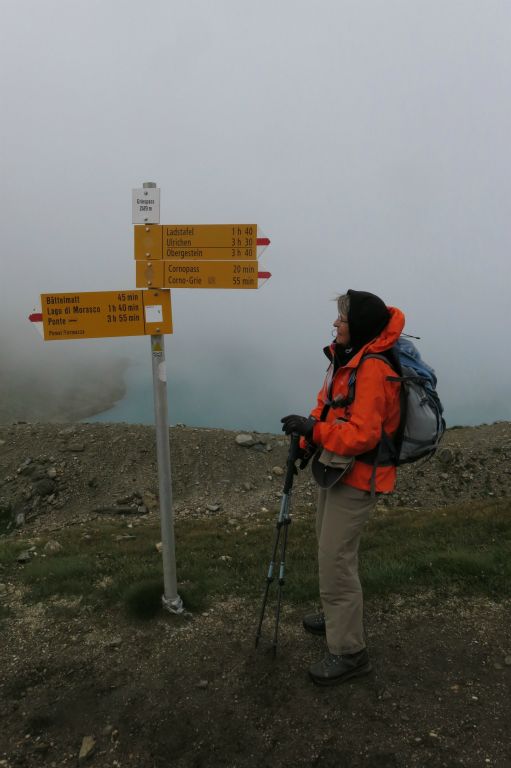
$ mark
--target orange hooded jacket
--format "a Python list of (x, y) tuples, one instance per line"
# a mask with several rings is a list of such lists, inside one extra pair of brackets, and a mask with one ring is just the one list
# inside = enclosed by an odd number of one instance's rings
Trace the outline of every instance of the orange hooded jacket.
[[(319, 421), (331, 387), (331, 400), (347, 396), (349, 379), (353, 369), (357, 368), (363, 355), (370, 353), (380, 354), (394, 345), (402, 332), (405, 321), (404, 314), (398, 308), (388, 307), (391, 317), (381, 334), (361, 348), (355, 356), (333, 373), (333, 362), (328, 370), (323, 386), (318, 395), (318, 402), (311, 415), (318, 420), (313, 429), (313, 440), (315, 444), (335, 453), (348, 456), (357, 456), (376, 447), (380, 440), (383, 429), (390, 437), (397, 431), (400, 419), (400, 383), (387, 381), (388, 376), (393, 375), (389, 365), (378, 359), (370, 358), (363, 361), (357, 373), (355, 398), (352, 404), (342, 408), (329, 408), (325, 421)], [(362, 490), (371, 491), (372, 465), (356, 460), (351, 470), (342, 479), (343, 483)], [(394, 489), (396, 478), (396, 466), (378, 466), (375, 477), (375, 492), (388, 493)], [(329, 358), (333, 360), (335, 343), (328, 348)]]

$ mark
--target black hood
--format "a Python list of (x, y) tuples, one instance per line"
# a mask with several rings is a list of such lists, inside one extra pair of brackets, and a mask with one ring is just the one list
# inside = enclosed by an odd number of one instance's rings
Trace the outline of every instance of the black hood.
[(349, 328), (352, 350), (357, 351), (370, 341), (378, 336), (389, 322), (391, 315), (384, 302), (377, 296), (369, 292), (350, 290), (346, 291), (350, 299), (350, 307), (348, 315)]

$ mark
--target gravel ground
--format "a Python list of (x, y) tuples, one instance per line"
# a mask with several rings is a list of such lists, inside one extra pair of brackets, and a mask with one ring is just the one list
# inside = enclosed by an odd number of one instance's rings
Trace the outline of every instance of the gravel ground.
[(155, 768), (202, 766), (329, 766), (337, 768), (510, 767), (511, 664), (509, 631), (511, 604), (472, 600), (432, 605), (427, 597), (384, 605), (373, 601), (366, 607), (368, 643), (375, 671), (368, 677), (329, 689), (317, 688), (307, 679), (306, 668), (323, 653), (323, 640), (303, 634), (296, 611), (284, 610), (278, 654), (275, 660), (264, 639), (256, 652), (253, 641), (257, 619), (256, 606), (236, 601), (219, 604), (201, 616), (165, 617), (146, 626), (131, 625), (115, 614), (95, 615), (75, 604), (67, 604), (69, 615), (58, 620), (47, 605), (26, 606), (19, 595), (9, 596), (16, 615), (7, 625), (0, 651), (2, 669), (0, 755), (1, 766), (76, 765), (84, 741), (94, 748), (87, 762), (96, 766)]
[[(304, 635), (298, 611), (284, 607), (277, 659), (269, 651), (270, 620), (258, 651), (253, 645), (259, 605), (233, 600), (217, 604), (203, 615), (163, 616), (148, 624), (130, 624), (118, 611), (96, 613), (78, 600), (26, 603), (15, 565), (13, 572), (0, 572), (0, 606), (10, 612), (1, 622), (0, 665), (0, 767), (87, 764), (97, 766), (149, 768), (216, 766), (329, 766), (337, 768), (450, 768), (455, 766), (511, 768), (511, 679), (510, 602), (493, 603), (485, 599), (437, 601), (431, 594), (366, 604), (368, 646), (375, 670), (369, 677), (327, 690), (312, 686), (305, 670), (323, 654), (323, 640)], [(152, 520), (157, 508), (157, 482), (153, 430), (143, 426), (14, 424), (0, 427), (0, 518), (10, 537), (31, 536), (79, 524), (116, 512), (133, 515), (141, 526)], [(249, 522), (262, 508), (277, 507), (288, 444), (280, 435), (253, 435), (251, 447), (240, 447), (233, 432), (175, 427), (170, 432), (176, 515), (225, 515)], [(439, 456), (421, 467), (410, 467), (401, 472), (397, 493), (385, 503), (438, 507), (457, 500), (509, 496), (511, 424), (500, 424), (448, 431)], [(308, 472), (297, 478), (296, 491), (303, 507), (313, 506), (315, 491)]]
[[(0, 426), (0, 520), (30, 523), (35, 530), (55, 527), (97, 516), (99, 508), (132, 507), (132, 513), (156, 510), (158, 489), (154, 429), (148, 426), (98, 423), (73, 425), (19, 424)], [(222, 513), (232, 516), (256, 515), (264, 507), (271, 509), (278, 503), (289, 442), (280, 435), (254, 434), (249, 448), (236, 443), (237, 433), (218, 429), (199, 429), (177, 426), (170, 429), (173, 488), (176, 515), (202, 515)], [(431, 508), (462, 500), (508, 497), (511, 489), (511, 422), (500, 422), (492, 425), (448, 430), (438, 454), (428, 462), (400, 468), (397, 490), (392, 496), (382, 498), (379, 504)], [(297, 477), (294, 492), (303, 504), (313, 506), (317, 489), (308, 469)]]

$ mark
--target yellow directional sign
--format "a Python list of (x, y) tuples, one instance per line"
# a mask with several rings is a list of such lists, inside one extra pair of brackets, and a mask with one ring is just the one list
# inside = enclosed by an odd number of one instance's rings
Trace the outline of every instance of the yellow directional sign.
[(170, 291), (152, 290), (146, 291), (141, 290), (50, 294), (41, 294), (44, 340), (67, 340), (72, 339), (129, 336), (172, 333), (172, 324)]
[(234, 224), (214, 225), (135, 225), (135, 259), (140, 260), (152, 259), (215, 260), (257, 260), (257, 224)]
[(162, 259), (162, 226), (154, 224), (152, 225), (138, 225), (134, 227), (134, 235), (135, 259)]
[(151, 262), (136, 261), (136, 287), (156, 286), (162, 288), (258, 289), (258, 264), (257, 260), (247, 261), (218, 261), (166, 260)]

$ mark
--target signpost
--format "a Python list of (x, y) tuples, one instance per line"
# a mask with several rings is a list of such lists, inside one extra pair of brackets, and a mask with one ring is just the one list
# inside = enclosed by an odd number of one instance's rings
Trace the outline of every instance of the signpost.
[(136, 261), (136, 287), (185, 288), (258, 289), (260, 276), (258, 261), (216, 261), (168, 260), (164, 259), (151, 262)]
[(258, 258), (271, 241), (259, 232), (257, 224), (213, 224), (209, 225), (183, 224), (160, 225), (153, 222), (134, 226), (134, 253), (136, 264), (136, 287), (184, 288), (255, 289), (261, 287), (272, 274), (259, 270)]
[(144, 185), (142, 189), (136, 189), (132, 190), (132, 220), (134, 224), (159, 223), (160, 215), (160, 191), (154, 183), (150, 182), (151, 186)]
[(267, 237), (258, 237), (258, 228), (256, 224), (195, 225), (191, 224), (163, 225), (134, 226), (134, 251), (135, 259), (176, 259), (249, 260), (255, 260), (270, 242)]
[(173, 518), (164, 334), (173, 333), (170, 293), (170, 288), (257, 289), (272, 276), (269, 272), (261, 270), (258, 259), (271, 241), (260, 232), (256, 224), (160, 225), (160, 191), (153, 182), (146, 182), (141, 189), (132, 190), (132, 204), (137, 287), (144, 290), (110, 291), (71, 293), (46, 293), (41, 295), (42, 311), (32, 313), (29, 318), (38, 327), (42, 324), (45, 341), (144, 335), (151, 335), (151, 346), (162, 542), (164, 585), (163, 605), (170, 613), (181, 613), (184, 609), (177, 587)]
[(44, 337), (45, 341), (70, 339), (149, 335), (155, 333), (172, 333), (172, 326), (170, 292), (157, 290), (145, 291), (128, 291), (91, 292), (54, 294), (41, 294)]
[[(177, 580), (173, 518), (171, 470), (168, 421), (167, 381), (164, 336), (160, 330), (151, 334), (152, 372), (157, 454), (161, 529), (162, 537), (162, 553), (164, 584), (163, 606), (171, 613), (181, 614), (184, 609), (182, 600), (177, 591)], [(148, 182), (143, 185), (144, 194), (133, 196), (138, 200), (145, 198), (145, 191), (149, 191), (150, 199), (158, 199), (158, 211), (151, 220), (159, 224), (159, 191), (155, 195), (156, 183)], [(137, 221), (136, 212), (134, 207), (133, 223)]]

